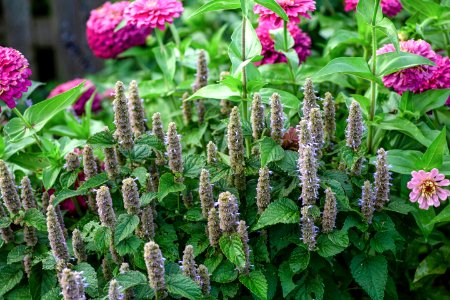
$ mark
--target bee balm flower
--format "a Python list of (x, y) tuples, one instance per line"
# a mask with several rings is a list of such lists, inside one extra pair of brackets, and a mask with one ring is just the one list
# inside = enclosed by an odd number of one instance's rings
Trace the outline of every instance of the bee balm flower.
[(9, 108), (15, 108), (16, 104), (15, 99), (21, 98), (23, 92), (26, 92), (31, 85), (31, 81), (28, 79), (32, 73), (27, 60), (20, 52), (13, 48), (3, 47), (0, 46), (0, 100), (6, 103)]
[(439, 173), (438, 169), (434, 168), (430, 172), (426, 172), (423, 170), (418, 171), (414, 171), (411, 173), (412, 177), (411, 181), (407, 182), (407, 187), (412, 190), (410, 194), (410, 202), (419, 202), (419, 208), (427, 210), (431, 206), (437, 207), (441, 205), (439, 200), (444, 201), (450, 196), (450, 191), (441, 187), (450, 186), (450, 180), (445, 179), (445, 175)]
[(175, 0), (136, 0), (129, 5), (125, 10), (125, 17), (129, 24), (135, 25), (139, 28), (159, 28), (160, 30), (164, 30), (166, 22), (171, 24), (174, 18), (179, 18), (183, 11), (183, 7), (182, 3)]

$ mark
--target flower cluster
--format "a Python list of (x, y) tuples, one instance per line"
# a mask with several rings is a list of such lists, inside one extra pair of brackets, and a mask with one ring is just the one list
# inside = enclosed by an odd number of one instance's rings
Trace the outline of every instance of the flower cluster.
[[(316, 4), (314, 0), (275, 0), (283, 9), (289, 17), (289, 21), (295, 24), (300, 23), (300, 16), (310, 19), (309, 12), (315, 11), (316, 7)], [(260, 15), (260, 22), (267, 22), (274, 25), (278, 27), (282, 24), (283, 20), (274, 12), (267, 8), (257, 4), (254, 8), (255, 13)]]
[[(402, 3), (398, 0), (381, 0), (380, 5), (384, 14), (390, 17), (392, 17), (398, 14), (403, 8)], [(359, 0), (345, 0), (345, 5), (344, 10), (347, 11), (355, 10), (359, 2)]]
[(165, 30), (165, 23), (171, 24), (174, 18), (180, 17), (183, 11), (183, 6), (181, 2), (174, 0), (137, 0), (133, 2), (125, 9), (124, 16), (128, 23), (133, 25), (140, 29), (149, 28), (157, 28), (161, 30)]
[(16, 104), (15, 99), (21, 98), (23, 92), (26, 92), (31, 85), (31, 81), (28, 79), (32, 73), (27, 60), (20, 52), (12, 48), (4, 47), (0, 47), (0, 100), (6, 103), (9, 108), (15, 108)]

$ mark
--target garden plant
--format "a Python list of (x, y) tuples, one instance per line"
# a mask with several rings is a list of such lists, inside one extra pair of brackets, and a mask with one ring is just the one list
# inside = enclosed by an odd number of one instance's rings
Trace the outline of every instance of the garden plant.
[(0, 98), (1, 102), (0, 169), (0, 299), (263, 299), (450, 299), (450, 189), (450, 156), (449, 152), (450, 126), (450, 2), (445, 0), (139, 0), (107, 2), (91, 12), (86, 24), (86, 39), (93, 53), (106, 61), (103, 71), (60, 84), (52, 90), (42, 83), (30, 80), (33, 68), (18, 50), (0, 45)]

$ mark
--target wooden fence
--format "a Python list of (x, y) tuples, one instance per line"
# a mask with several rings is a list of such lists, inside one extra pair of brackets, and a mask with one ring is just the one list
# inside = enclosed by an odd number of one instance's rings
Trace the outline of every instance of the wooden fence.
[(85, 30), (90, 11), (107, 1), (105, 0), (1, 0), (0, 17), (0, 45), (18, 49), (29, 59), (33, 72), (33, 79), (42, 81), (55, 80), (67, 80), (82, 76), (87, 73), (93, 73), (102, 67), (102, 61), (94, 57), (87, 45)]

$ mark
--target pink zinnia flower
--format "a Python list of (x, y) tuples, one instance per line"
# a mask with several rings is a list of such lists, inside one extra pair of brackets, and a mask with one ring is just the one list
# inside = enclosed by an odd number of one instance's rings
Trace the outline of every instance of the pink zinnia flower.
[[(96, 88), (92, 82), (88, 80), (76, 78), (78, 79), (75, 79), (57, 86), (57, 87), (52, 90), (47, 98), (51, 98), (62, 93), (67, 91), (75, 87), (84, 81), (85, 81), (84, 86), (84, 91), (77, 101), (73, 104), (73, 108), (77, 115), (82, 115), (85, 111), (85, 106), (91, 97), (94, 92), (95, 92)], [(92, 105), (92, 111), (97, 111), (101, 109), (101, 98), (99, 94), (95, 94)]]
[[(308, 13), (316, 10), (316, 4), (314, 0), (275, 0), (284, 10), (288, 16), (290, 22), (297, 23), (301, 22), (299, 16), (301, 16), (309, 19), (310, 17)], [(254, 12), (260, 15), (260, 22), (267, 22), (271, 24), (276, 27), (280, 27), (283, 21), (279, 16), (272, 11), (258, 4), (254, 8)]]
[(410, 194), (410, 202), (419, 202), (419, 208), (427, 210), (431, 206), (437, 207), (441, 205), (439, 199), (444, 202), (450, 195), (450, 191), (441, 187), (450, 186), (450, 180), (445, 179), (445, 175), (439, 173), (438, 169), (434, 168), (430, 172), (426, 172), (423, 170), (418, 171), (414, 171), (411, 173), (412, 177), (411, 181), (407, 182), (407, 187), (412, 190)]
[(13, 48), (3, 47), (0, 46), (0, 100), (6, 103), (9, 108), (15, 108), (16, 104), (15, 99), (21, 98), (23, 92), (26, 92), (32, 83), (28, 78), (30, 77), (32, 73), (27, 60), (20, 52)]
[(151, 28), (137, 28), (135, 25), (127, 23), (124, 27), (117, 31), (114, 31), (124, 18), (124, 10), (128, 7), (129, 3), (128, 1), (122, 1), (112, 4), (108, 1), (100, 7), (91, 11), (90, 17), (87, 23), (87, 28), (86, 33), (89, 46), (96, 56), (103, 58), (114, 58), (121, 53), (130, 48), (135, 46), (144, 44), (147, 36), (151, 33)]
[[(384, 14), (390, 17), (392, 17), (398, 14), (402, 9), (403, 8), (401, 2), (398, 0), (381, 0), (381, 1), (380, 5)], [(344, 10), (347, 11), (355, 10), (358, 4), (359, 0), (345, 0), (344, 4), (345, 4)]]
[[(383, 78), (383, 82), (386, 87), (392, 87), (397, 93), (401, 94), (408, 90), (415, 93), (421, 91), (428, 81), (433, 77), (436, 66), (422, 65), (409, 68), (384, 76)], [(400, 42), (400, 50), (403, 52), (407, 52), (422, 56), (434, 62), (437, 60), (437, 54), (432, 49), (430, 44), (422, 40), (409, 40)], [(376, 51), (377, 55), (395, 51), (393, 44), (388, 44)]]
[[(449, 57), (445, 57), (437, 55), (435, 59), (436, 67), (430, 80), (426, 82), (426, 84), (420, 92), (432, 89), (450, 89), (450, 61)], [(450, 96), (446, 102), (446, 105), (450, 106)]]
[(158, 28), (164, 31), (166, 22), (170, 24), (172, 23), (174, 18), (180, 17), (183, 11), (183, 7), (182, 3), (175, 0), (136, 0), (129, 5), (125, 10), (125, 17), (129, 23), (135, 25), (140, 28)]
[[(271, 23), (265, 22), (261, 22), (256, 30), (256, 32), (261, 42), (262, 46), (262, 53), (261, 53), (264, 57), (262, 61), (257, 63), (258, 65), (279, 63), (287, 61), (285, 55), (275, 50), (275, 43), (270, 35), (270, 31), (276, 29)], [(294, 39), (294, 49), (297, 53), (299, 58), (299, 62), (305, 61), (307, 57), (311, 55), (311, 40), (307, 33), (303, 32), (295, 23), (288, 23), (288, 29), (290, 33)]]

